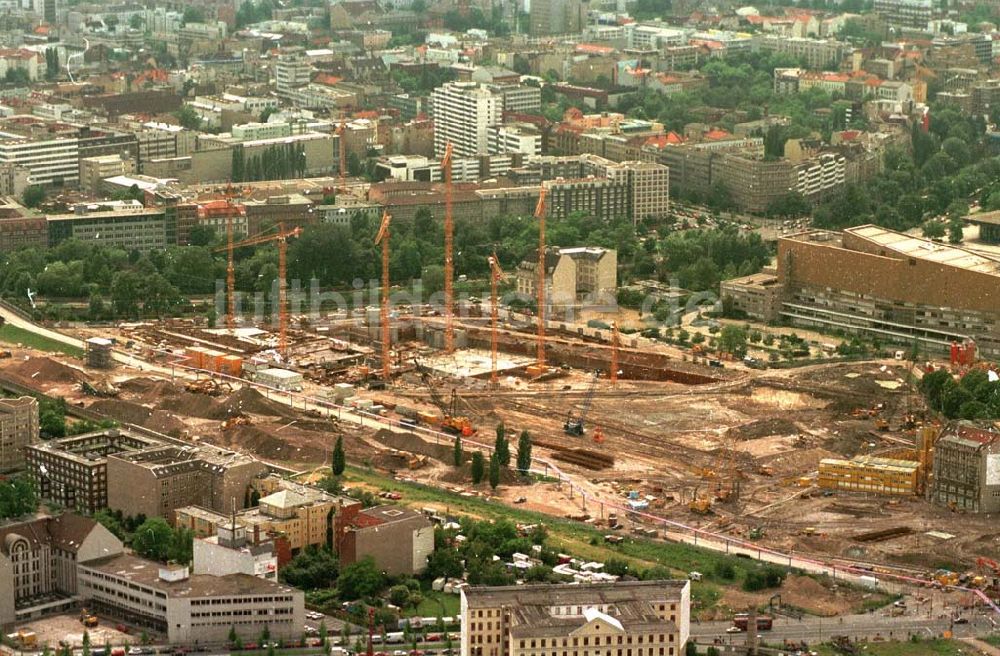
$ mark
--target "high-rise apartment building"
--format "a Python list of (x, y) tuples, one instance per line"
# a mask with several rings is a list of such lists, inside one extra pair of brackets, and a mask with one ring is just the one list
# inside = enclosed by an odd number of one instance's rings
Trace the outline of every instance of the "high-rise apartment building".
[(502, 118), (503, 104), (502, 97), (489, 89), (476, 83), (452, 82), (441, 86), (431, 93), (431, 102), (435, 125), (434, 140), (435, 153), (438, 157), (443, 156), (448, 143), (452, 144), (454, 157), (473, 157), (489, 153), (489, 127), (499, 124)]
[(26, 447), (39, 441), (39, 412), (37, 399), (29, 396), (24, 396), (14, 399), (0, 399), (0, 472), (9, 472), (24, 468), (24, 452)]
[(585, 0), (532, 0), (530, 11), (530, 32), (532, 36), (541, 36), (579, 33), (586, 26), (589, 3)]

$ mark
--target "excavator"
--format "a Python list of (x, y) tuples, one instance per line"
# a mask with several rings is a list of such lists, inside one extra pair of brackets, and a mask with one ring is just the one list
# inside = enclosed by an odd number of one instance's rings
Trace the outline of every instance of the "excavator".
[(443, 430), (450, 433), (467, 437), (474, 435), (478, 431), (472, 424), (468, 417), (458, 415), (457, 410), (458, 395), (456, 390), (452, 388), (452, 394), (449, 401), (445, 401), (431, 379), (430, 375), (417, 359), (413, 358), (414, 363), (423, 383), (430, 392), (432, 401), (441, 411), (443, 416), (440, 425)]
[(598, 375), (595, 374), (587, 393), (583, 406), (578, 415), (574, 414), (571, 410), (564, 424), (564, 430), (565, 434), (579, 437), (584, 435), (585, 431), (585, 421), (590, 409), (598, 381)]

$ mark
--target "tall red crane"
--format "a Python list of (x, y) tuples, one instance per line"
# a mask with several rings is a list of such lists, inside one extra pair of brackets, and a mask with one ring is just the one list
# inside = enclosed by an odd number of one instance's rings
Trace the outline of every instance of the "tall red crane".
[(389, 244), (391, 215), (386, 209), (383, 214), (379, 230), (375, 240), (375, 245), (381, 245), (382, 267), (382, 286), (380, 316), (382, 362), (383, 380), (387, 385), (390, 380), (391, 373), (390, 350), (391, 335), (389, 323), (389, 296), (390, 290), (389, 267), (390, 251)]
[(546, 290), (546, 266), (545, 225), (547, 189), (543, 186), (540, 191), (539, 199), (534, 214), (539, 223), (539, 238), (536, 288), (537, 318), (536, 357), (538, 366), (544, 366), (546, 361), (545, 348), (545, 312)]
[(498, 286), (501, 281), (505, 280), (507, 276), (500, 266), (498, 257), (495, 252), (489, 257), (489, 263), (491, 271), (491, 373), (490, 381), (492, 386), (497, 387), (498, 381)]
[(234, 254), (234, 217), (235, 207), (232, 201), (234, 197), (231, 186), (227, 191), (227, 215), (226, 222), (227, 244), (227, 266), (226, 273), (227, 295), (227, 311), (226, 322), (227, 328), (232, 329), (235, 327), (235, 277)]
[(445, 306), (445, 323), (444, 348), (446, 353), (452, 353), (454, 349), (454, 296), (453, 281), (454, 277), (453, 238), (454, 228), (452, 206), (452, 144), (448, 141), (441, 164), (443, 173), (445, 187), (444, 248), (444, 284)]
[(226, 249), (231, 254), (235, 248), (257, 245), (276, 241), (278, 245), (279, 262), (278, 283), (279, 329), (279, 352), (283, 358), (287, 360), (287, 337), (288, 313), (286, 293), (287, 285), (287, 239), (301, 235), (302, 227), (296, 227), (289, 231), (284, 230), (284, 223), (278, 223), (278, 233), (268, 234), (260, 234), (234, 243), (230, 242), (226, 246), (214, 249), (216, 253)]

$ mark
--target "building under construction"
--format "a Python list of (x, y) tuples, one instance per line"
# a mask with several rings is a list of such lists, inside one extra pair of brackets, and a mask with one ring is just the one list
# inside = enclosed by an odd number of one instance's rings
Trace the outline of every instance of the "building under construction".
[(916, 495), (919, 487), (920, 463), (916, 461), (872, 456), (857, 456), (851, 460), (830, 458), (820, 460), (818, 482), (820, 488), (854, 492), (867, 492), (891, 495)]
[(989, 513), (1000, 511), (1000, 432), (978, 427), (970, 422), (961, 421), (953, 423), (946, 427), (934, 445), (933, 474), (930, 484), (929, 497), (930, 501), (961, 510)]

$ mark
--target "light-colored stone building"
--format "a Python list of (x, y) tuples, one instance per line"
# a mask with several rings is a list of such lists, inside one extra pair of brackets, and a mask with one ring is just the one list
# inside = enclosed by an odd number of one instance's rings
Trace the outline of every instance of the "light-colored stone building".
[[(331, 495), (313, 487), (303, 485), (274, 476), (253, 481), (253, 488), (261, 496), (258, 506), (237, 512), (235, 518), (237, 524), (243, 526), (259, 535), (279, 535), (288, 540), (289, 547), (294, 554), (306, 546), (325, 546), (333, 542), (334, 525), (346, 514), (351, 516), (362, 508), (362, 504), (353, 499)], [(232, 521), (229, 515), (218, 509), (213, 511), (203, 507), (191, 506), (177, 509), (176, 514), (177, 524), (189, 528), (199, 535), (213, 535)]]
[(55, 517), (45, 516), (0, 526), (0, 623), (6, 629), (15, 623), (75, 605), (77, 591), (76, 564), (123, 553), (122, 542), (100, 524), (88, 518), (67, 513)]
[(39, 442), (39, 411), (37, 399), (29, 396), (24, 396), (14, 399), (0, 399), (0, 472), (8, 472), (22, 469), (25, 463), (24, 456), (25, 447)]
[(545, 656), (555, 653), (573, 656), (678, 656), (684, 653), (690, 626), (690, 582), (685, 580), (664, 580), (660, 581), (637, 581), (596, 584), (529, 585), (498, 587), (466, 587), (461, 590), (461, 617), (462, 621), (461, 656)]
[[(579, 247), (574, 248), (550, 249), (546, 254), (546, 276), (547, 296), (551, 305), (556, 306), (589, 305), (613, 300), (617, 289), (617, 254), (616, 250), (597, 247)], [(527, 260), (518, 266), (515, 276), (516, 287), (518, 292), (534, 299), (537, 281), (537, 261)]]

